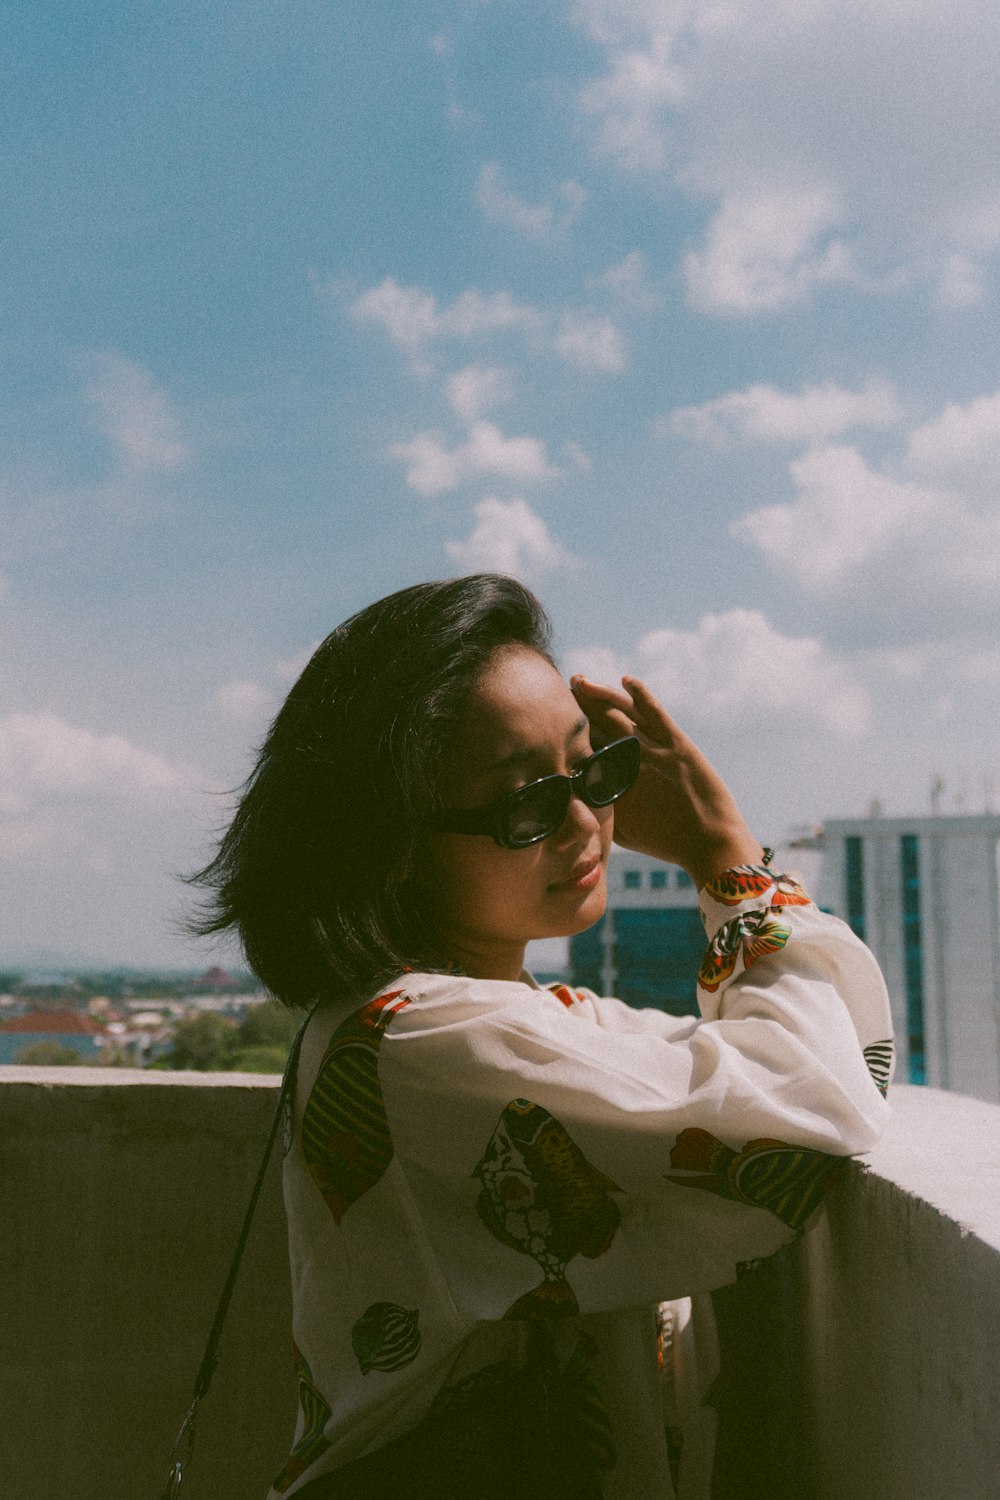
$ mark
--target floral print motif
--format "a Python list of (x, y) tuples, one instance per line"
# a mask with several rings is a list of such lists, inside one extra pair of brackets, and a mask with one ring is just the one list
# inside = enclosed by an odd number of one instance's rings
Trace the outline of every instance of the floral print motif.
[(707, 946), (699, 969), (698, 982), (703, 990), (713, 993), (735, 972), (738, 960), (742, 956), (744, 969), (749, 969), (759, 958), (782, 949), (790, 936), (790, 928), (775, 919), (776, 907), (763, 910), (752, 910), (734, 917), (720, 927)]
[(805, 890), (790, 874), (776, 874), (774, 878), (775, 890), (770, 899), (771, 906), (776, 907), (811, 904), (811, 899)]
[(568, 1009), (572, 1008), (574, 1004), (581, 1002), (583, 998), (579, 991), (574, 991), (567, 985), (557, 982), (553, 982), (545, 987)]
[(708, 882), (704, 888), (709, 897), (723, 905), (732, 906), (763, 895), (774, 883), (776, 878), (767, 867), (759, 865), (742, 865), (730, 868)]
[(812, 900), (792, 875), (775, 872), (763, 865), (743, 865), (731, 868), (706, 883), (705, 892), (711, 899), (725, 906), (735, 906), (767, 895), (770, 906), (808, 905)]

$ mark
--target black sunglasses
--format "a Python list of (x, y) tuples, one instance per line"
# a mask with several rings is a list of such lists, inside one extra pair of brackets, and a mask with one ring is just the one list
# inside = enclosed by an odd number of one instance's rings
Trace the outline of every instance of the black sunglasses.
[(492, 836), (497, 845), (511, 849), (523, 848), (547, 838), (560, 827), (566, 816), (572, 796), (577, 796), (592, 808), (604, 807), (616, 801), (635, 784), (640, 768), (640, 741), (634, 736), (628, 736), (599, 749), (570, 775), (553, 774), (537, 780), (499, 798), (484, 810), (442, 809), (432, 824), (436, 831)]

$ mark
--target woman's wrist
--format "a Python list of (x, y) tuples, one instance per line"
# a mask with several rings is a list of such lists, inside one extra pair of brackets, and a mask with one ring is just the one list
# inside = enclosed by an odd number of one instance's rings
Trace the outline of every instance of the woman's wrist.
[(765, 853), (762, 844), (747, 831), (699, 848), (692, 856), (691, 863), (685, 867), (699, 891), (710, 881), (729, 869), (742, 865), (763, 863)]

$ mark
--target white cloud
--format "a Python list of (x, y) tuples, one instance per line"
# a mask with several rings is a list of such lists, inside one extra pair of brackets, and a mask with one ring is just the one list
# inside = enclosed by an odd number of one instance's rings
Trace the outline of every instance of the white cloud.
[(610, 157), (626, 170), (633, 172), (662, 172), (668, 164), (668, 150), (660, 125), (661, 113), (666, 106), (682, 104), (685, 94), (683, 74), (673, 59), (673, 37), (668, 33), (656, 31), (645, 48), (629, 47), (612, 55), (608, 74), (589, 82), (581, 92), (580, 102), (584, 113), (594, 122), (596, 146), (600, 153)]
[(849, 738), (862, 732), (868, 719), (867, 697), (848, 664), (829, 651), (818, 638), (786, 636), (774, 629), (760, 611), (736, 609), (703, 617), (694, 631), (662, 629), (646, 635), (638, 644), (639, 672), (673, 714), (711, 722), (772, 723), (775, 719), (811, 724)]
[(513, 383), (508, 373), (500, 368), (472, 364), (452, 374), (446, 382), (445, 392), (449, 403), (458, 416), (470, 423), (496, 406), (510, 399), (513, 394)]
[(308, 647), (276, 662), (274, 668), (274, 674), (280, 682), (290, 685), (296, 681), (321, 643), (318, 638)]
[(954, 640), (929, 642), (894, 648), (880, 648), (864, 653), (866, 661), (875, 669), (885, 672), (889, 677), (906, 682), (917, 682), (932, 675), (937, 683), (954, 683), (958, 680), (974, 684), (1000, 683), (1000, 648), (982, 648), (962, 638)]
[(564, 664), (566, 675), (582, 674), (591, 681), (620, 688), (622, 676), (628, 671), (627, 663), (611, 648), (597, 644), (576, 647), (565, 653)]
[(212, 699), (213, 706), (227, 716), (239, 721), (251, 722), (274, 711), (276, 706), (274, 694), (256, 681), (243, 679), (233, 679), (219, 687)]
[(664, 306), (664, 297), (651, 286), (648, 260), (640, 250), (632, 250), (620, 261), (608, 268), (593, 284), (606, 287), (626, 306), (637, 311), (648, 312), (659, 310)]
[(680, 408), (661, 420), (660, 427), (690, 440), (709, 443), (720, 448), (743, 441), (801, 443), (828, 441), (858, 427), (886, 428), (902, 421), (903, 411), (895, 388), (886, 381), (870, 380), (855, 392), (831, 382), (802, 388), (798, 393), (785, 392), (766, 384), (756, 384), (697, 405)]
[(393, 444), (390, 453), (407, 465), (406, 483), (422, 495), (429, 496), (453, 489), (469, 479), (481, 475), (491, 474), (517, 481), (544, 481), (555, 477), (559, 471), (549, 463), (544, 442), (530, 437), (506, 437), (495, 424), (481, 420), (473, 423), (465, 442), (449, 450), (440, 432), (421, 432), (410, 440)]
[(560, 319), (553, 341), (553, 347), (568, 363), (581, 368), (612, 373), (622, 371), (626, 364), (626, 350), (621, 332), (610, 318), (577, 312), (565, 312)]
[(557, 568), (576, 569), (583, 566), (582, 560), (574, 556), (553, 536), (544, 520), (520, 497), (507, 502), (489, 496), (474, 507), (475, 527), (464, 542), (450, 541), (445, 544), (447, 555), (464, 571), (495, 571), (513, 575), (532, 582)]
[(817, 284), (854, 278), (849, 253), (841, 241), (828, 238), (838, 216), (833, 197), (823, 186), (799, 191), (786, 187), (753, 192), (739, 191), (726, 195), (708, 228), (704, 250), (689, 253), (684, 260), (683, 273), (692, 305), (703, 312), (743, 314), (781, 310), (805, 299)]
[(751, 542), (783, 571), (792, 575), (804, 588), (824, 592), (836, 588), (861, 565), (886, 552), (907, 529), (922, 528), (933, 518), (940, 499), (935, 492), (873, 471), (857, 449), (842, 445), (814, 449), (789, 466), (799, 496), (795, 502), (762, 507), (733, 524), (732, 533)]
[(477, 200), (485, 218), (512, 228), (530, 238), (543, 241), (557, 238), (567, 233), (579, 217), (588, 196), (585, 189), (573, 180), (563, 182), (557, 190), (554, 201), (530, 204), (516, 196), (506, 185), (499, 165), (494, 162), (483, 166), (477, 183)]
[[(582, 310), (567, 309), (558, 315), (517, 301), (504, 291), (485, 295), (475, 290), (464, 291), (450, 304), (440, 305), (434, 295), (419, 288), (402, 286), (390, 277), (355, 299), (348, 310), (355, 319), (381, 325), (393, 341), (420, 363), (431, 345), (445, 339), (472, 340), (511, 331), (520, 332), (534, 350), (553, 352), (575, 367), (608, 372), (622, 371), (626, 363), (623, 337), (611, 319)], [(330, 283), (319, 289), (326, 296), (342, 295), (339, 285)]]
[(562, 451), (568, 461), (581, 472), (589, 472), (592, 467), (591, 459), (584, 449), (575, 442), (569, 441), (562, 444)]
[[(869, 710), (867, 697), (851, 666), (816, 638), (787, 636), (774, 628), (760, 611), (737, 609), (703, 616), (693, 630), (659, 629), (640, 638), (634, 651), (634, 674), (645, 680), (672, 716), (697, 725), (759, 730), (772, 725), (777, 735), (796, 725), (822, 729), (847, 738), (857, 736), (866, 726)], [(616, 686), (626, 668), (623, 658), (607, 647), (593, 646), (569, 652), (567, 669)]]
[(94, 353), (83, 361), (91, 376), (84, 393), (94, 411), (100, 430), (111, 440), (124, 466), (132, 472), (172, 471), (183, 467), (190, 457), (190, 450), (182, 439), (179, 420), (169, 400), (144, 367), (115, 353)]
[(440, 306), (433, 294), (414, 287), (403, 286), (388, 276), (377, 286), (362, 294), (351, 306), (351, 314), (359, 320), (379, 323), (400, 347), (415, 352), (435, 340), (448, 337), (466, 339), (512, 329), (540, 331), (546, 321), (545, 315), (534, 308), (517, 302), (505, 291), (484, 295), (474, 290), (463, 291), (450, 305)]
[(940, 305), (946, 308), (965, 308), (977, 305), (983, 301), (985, 294), (982, 268), (966, 255), (952, 254), (946, 257), (940, 273), (937, 296)]
[(809, 451), (788, 467), (798, 495), (794, 502), (761, 507), (732, 524), (731, 533), (757, 547), (775, 566), (811, 593), (830, 595), (851, 584), (859, 599), (897, 597), (912, 603), (949, 600), (951, 607), (994, 601), (1000, 582), (1000, 516), (994, 504), (979, 510), (967, 493), (876, 471), (853, 446), (835, 445)]
[(155, 795), (180, 789), (193, 774), (117, 735), (99, 735), (72, 725), (50, 713), (14, 713), (0, 720), (0, 812), (19, 813), (48, 798), (103, 796), (119, 797), (139, 793)]
[(965, 405), (950, 402), (938, 416), (914, 430), (910, 436), (907, 456), (911, 469), (916, 473), (962, 482), (995, 498), (1000, 474), (1000, 391), (976, 398)]
[(802, 302), (825, 281), (848, 279), (865, 292), (889, 291), (904, 277), (923, 279), (942, 307), (969, 307), (982, 299), (985, 266), (1000, 248), (1000, 116), (995, 107), (995, 58), (1000, 50), (1000, 11), (992, 0), (953, 0), (946, 8), (923, 0), (745, 0), (575, 0), (572, 17), (604, 51), (604, 65), (580, 90), (579, 107), (597, 150), (631, 173), (646, 172), (704, 198), (713, 216), (705, 243), (688, 258), (685, 269), (691, 301), (705, 312), (750, 314), (774, 311)]

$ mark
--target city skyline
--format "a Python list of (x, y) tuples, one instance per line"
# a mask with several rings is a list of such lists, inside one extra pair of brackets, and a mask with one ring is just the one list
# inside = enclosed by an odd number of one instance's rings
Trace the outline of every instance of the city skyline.
[(8, 63), (0, 173), (7, 209), (0, 441), (0, 956), (49, 952), (100, 964), (199, 967), (235, 953), (184, 937), (185, 875), (206, 859), (270, 719), (314, 645), (354, 609), (407, 583), (488, 567), (521, 575), (550, 607), (565, 670), (644, 675), (725, 774), (762, 842), (781, 844), (796, 827), (868, 813), (979, 812), (997, 800), (1000, 388), (996, 362), (1000, 181), (1000, 113), (994, 76), (1000, 12), (986, 0), (720, 4), (650, 0), (423, 0), (379, 9), (296, 0), (156, 7), (16, 0), (0, 21)]

